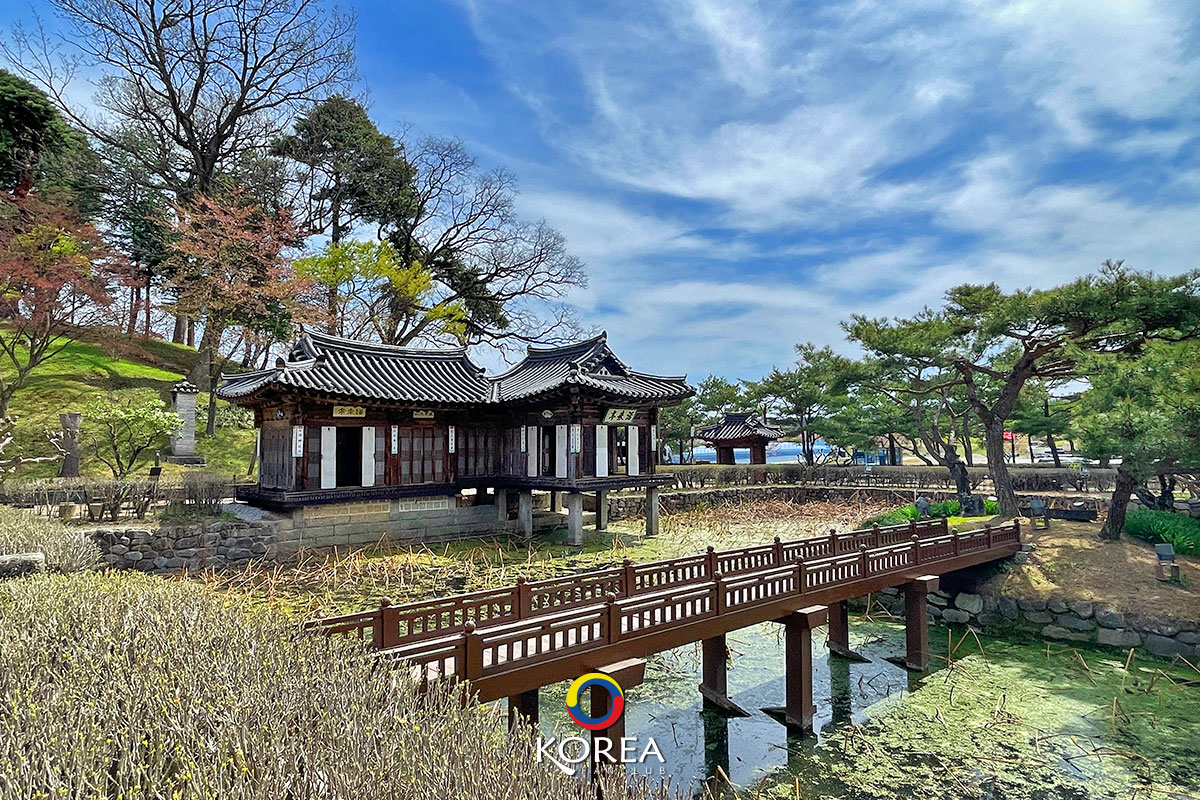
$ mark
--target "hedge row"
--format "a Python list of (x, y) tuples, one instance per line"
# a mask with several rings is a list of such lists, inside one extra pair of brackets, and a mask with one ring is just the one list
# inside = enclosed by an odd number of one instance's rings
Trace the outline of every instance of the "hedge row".
[(450, 685), (418, 693), (408, 670), (387, 668), (351, 640), (300, 633), (294, 624), (243, 600), (210, 592), (198, 585), (131, 574), (93, 573), (0, 581), (0, 800), (39, 798), (186, 798), (326, 800), (478, 800), (506, 798), (581, 800), (599, 795), (609, 800), (641, 800), (652, 795), (618, 770), (596, 787), (537, 763), (533, 736), (508, 735), (503, 709), (460, 703), (459, 689)]
[[(674, 475), (676, 488), (689, 489), (747, 485), (802, 485), (872, 487), (907, 489), (955, 490), (955, 485), (947, 469), (943, 467), (919, 466), (855, 466), (787, 464), (757, 465), (660, 465), (657, 472)], [(1009, 469), (1016, 491), (1022, 492), (1073, 491), (1111, 491), (1116, 470), (1089, 468), (1087, 472), (1078, 469), (1018, 466)], [(968, 467), (968, 474), (973, 490), (990, 481), (986, 467)]]
[(47, 569), (54, 571), (73, 572), (87, 569), (96, 565), (100, 559), (99, 547), (79, 530), (72, 530), (55, 520), (40, 517), (28, 511), (0, 505), (0, 555), (9, 555), (40, 552), (45, 556)]

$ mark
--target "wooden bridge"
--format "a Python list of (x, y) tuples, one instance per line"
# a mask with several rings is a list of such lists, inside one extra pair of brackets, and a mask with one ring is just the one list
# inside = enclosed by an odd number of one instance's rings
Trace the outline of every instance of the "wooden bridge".
[[(448, 597), (395, 606), (386, 601), (377, 609), (317, 620), (309, 624), (331, 635), (349, 635), (418, 671), (423, 680), (452, 677), (468, 680), (482, 702), (508, 697), (511, 712), (537, 721), (537, 689), (593, 671), (609, 672), (626, 689), (641, 683), (645, 656), (685, 644), (703, 641), (704, 667), (701, 691), (709, 708), (743, 714), (726, 696), (726, 633), (769, 620), (785, 624), (787, 685), (785, 706), (774, 710), (785, 723), (807, 730), (812, 720), (811, 629), (828, 623), (831, 651), (849, 657), (847, 600), (891, 587), (903, 587), (906, 601), (906, 666), (923, 670), (928, 663), (926, 595), (938, 588), (938, 575), (1013, 555), (1020, 547), (1020, 522), (959, 533), (940, 520), (862, 530), (724, 551), (641, 564), (626, 561), (618, 567)], [(599, 734), (613, 739), (624, 730), (610, 729)]]

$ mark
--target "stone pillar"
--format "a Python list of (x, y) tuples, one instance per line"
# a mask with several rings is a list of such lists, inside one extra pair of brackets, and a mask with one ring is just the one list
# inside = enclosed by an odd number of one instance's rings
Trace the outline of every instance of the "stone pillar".
[(495, 488), (495, 500), (497, 508), (497, 520), (503, 528), (508, 521), (508, 498), (507, 489), (503, 488)]
[(785, 626), (785, 662), (786, 680), (785, 707), (762, 709), (792, 728), (806, 732), (811, 731), (816, 708), (813, 699), (812, 674), (812, 629), (826, 623), (829, 613), (825, 606), (810, 606), (792, 613), (780, 620)]
[(577, 492), (566, 493), (566, 504), (568, 519), (568, 543), (572, 546), (583, 546), (583, 520), (582, 495)]
[[(55, 443), (62, 457), (62, 461), (60, 466), (59, 477), (76, 478), (80, 475), (79, 433), (83, 415), (79, 412), (68, 412), (59, 414), (62, 431)], [(193, 415), (193, 430), (194, 428), (194, 413)]]
[(595, 527), (597, 531), (603, 531), (607, 529), (609, 512), (608, 507), (608, 492), (604, 490), (598, 490), (596, 493)]
[[(182, 425), (176, 434), (171, 437), (171, 460), (177, 463), (204, 463), (195, 456), (195, 425), (198, 388), (186, 379), (175, 384), (171, 391), (173, 410), (181, 419)], [(216, 401), (210, 398), (210, 402)]]
[(528, 539), (532, 539), (533, 535), (533, 503), (532, 492), (529, 490), (524, 490), (519, 493), (518, 520), (518, 525), (519, 531), (524, 538)]
[(539, 693), (537, 689), (533, 689), (508, 698), (509, 722), (509, 729), (515, 731), (519, 722), (536, 730), (539, 723)]
[(646, 536), (656, 536), (659, 532), (659, 499), (660, 491), (658, 487), (647, 487), (646, 494), (646, 507), (645, 511), (646, 523)]
[(906, 642), (906, 652), (904, 666), (909, 669), (923, 671), (927, 668), (930, 658), (928, 640), (928, 620), (926, 600), (928, 593), (938, 590), (940, 578), (928, 575), (919, 577), (904, 585)]

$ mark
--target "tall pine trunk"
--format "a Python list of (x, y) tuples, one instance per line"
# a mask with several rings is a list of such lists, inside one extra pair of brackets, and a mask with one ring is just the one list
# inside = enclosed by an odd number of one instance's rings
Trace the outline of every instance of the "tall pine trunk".
[(1000, 517), (1015, 518), (1019, 512), (1017, 500), (1005, 458), (1006, 444), (1004, 438), (1004, 420), (994, 417), (984, 423), (985, 442), (989, 469), (993, 484), (994, 492), (998, 499)]
[(127, 335), (131, 337), (136, 333), (138, 317), (140, 308), (140, 297), (141, 295), (140, 286), (130, 286), (130, 304), (127, 331)]
[(1117, 540), (1122, 532), (1130, 499), (1137, 483), (1135, 476), (1118, 467), (1109, 509), (1106, 521), (1099, 535), (1101, 539), (1110, 540)]
[(1054, 463), (1056, 468), (1061, 469), (1062, 467), (1062, 463), (1053, 434), (1047, 434), (1047, 444), (1051, 451)]
[(970, 433), (970, 411), (963, 412), (962, 431), (962, 436), (964, 451), (965, 462), (968, 467), (974, 466), (973, 455), (973, 448)]

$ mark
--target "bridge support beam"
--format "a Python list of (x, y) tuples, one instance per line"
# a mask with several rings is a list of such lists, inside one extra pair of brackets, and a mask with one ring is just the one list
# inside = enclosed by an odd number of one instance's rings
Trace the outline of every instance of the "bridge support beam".
[(825, 606), (810, 606), (794, 612), (780, 620), (785, 626), (785, 677), (786, 687), (784, 707), (764, 708), (763, 711), (778, 719), (789, 727), (804, 732), (812, 731), (812, 723), (816, 708), (813, 699), (812, 670), (812, 629), (827, 623), (829, 609)]
[(595, 529), (598, 531), (603, 531), (607, 529), (609, 520), (608, 503), (608, 491), (599, 489), (596, 494)]
[(699, 687), (703, 700), (704, 710), (718, 713), (727, 716), (745, 717), (750, 714), (734, 703), (728, 698), (727, 683), (727, 648), (725, 634), (720, 634), (702, 641), (702, 682)]
[(843, 600), (829, 604), (828, 647), (830, 653), (840, 657), (860, 662), (870, 661), (849, 647), (849, 624), (848, 601)]
[(905, 668), (923, 672), (927, 667), (930, 659), (928, 637), (927, 595), (939, 588), (939, 576), (925, 575), (914, 579), (904, 585), (906, 642)]
[(582, 495), (576, 491), (566, 494), (566, 505), (568, 520), (568, 545), (577, 546), (583, 546), (583, 518)]
[(646, 528), (646, 536), (657, 536), (659, 532), (659, 507), (660, 491), (658, 487), (648, 487), (646, 491), (646, 506), (645, 510)]
[[(592, 753), (601, 753), (600, 759), (604, 763), (616, 763), (620, 753), (620, 741), (625, 735), (625, 721), (623, 713), (614, 723), (607, 728), (592, 732)], [(641, 684), (644, 680), (646, 662), (642, 659), (627, 659), (592, 670), (608, 675), (619, 684), (624, 692)], [(610, 711), (612, 698), (607, 691), (598, 686), (591, 689), (591, 717), (602, 717)], [(610, 754), (608, 758), (603, 757), (605, 753)]]
[(509, 730), (516, 730), (518, 723), (537, 729), (539, 722), (539, 693), (537, 689), (533, 689), (508, 698)]
[(532, 539), (533, 535), (533, 501), (532, 492), (528, 490), (524, 490), (519, 492), (518, 515), (518, 526), (520, 534), (527, 540)]

